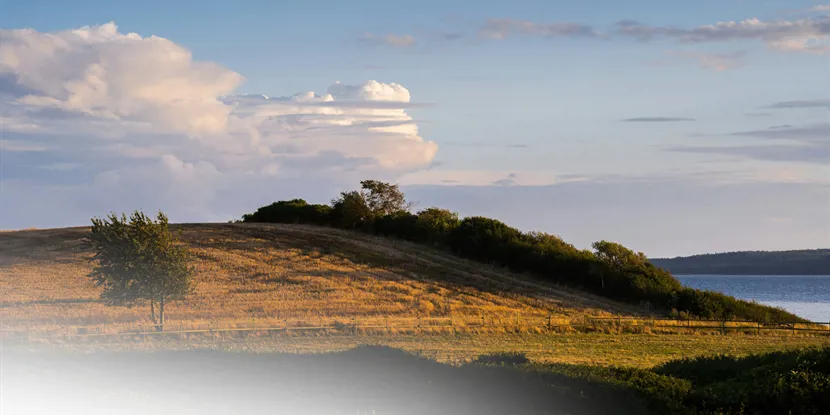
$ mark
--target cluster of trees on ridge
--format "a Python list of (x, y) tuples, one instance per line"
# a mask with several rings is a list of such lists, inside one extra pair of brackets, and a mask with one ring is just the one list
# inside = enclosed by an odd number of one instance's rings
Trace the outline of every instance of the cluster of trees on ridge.
[(280, 201), (258, 208), (254, 213), (242, 215), (242, 222), (289, 223), (329, 226), (407, 240), (448, 250), (459, 256), (506, 267), (513, 271), (528, 273), (548, 281), (578, 288), (609, 298), (637, 304), (645, 304), (682, 316), (718, 319), (746, 319), (763, 322), (791, 322), (804, 320), (783, 310), (737, 299), (720, 293), (686, 288), (667, 271), (654, 266), (645, 256), (614, 242), (600, 241), (593, 244), (594, 251), (578, 249), (554, 235), (538, 232), (522, 232), (497, 220), (478, 216), (461, 218), (454, 212), (434, 207), (411, 213), (412, 205), (396, 185), (373, 180), (363, 180), (360, 190), (343, 192), (328, 205), (308, 203), (302, 199)]
[(830, 249), (815, 249), (813, 250), (766, 251), (747, 251), (697, 255), (686, 257), (650, 259), (653, 264), (667, 269), (674, 274), (748, 275), (830, 275)]

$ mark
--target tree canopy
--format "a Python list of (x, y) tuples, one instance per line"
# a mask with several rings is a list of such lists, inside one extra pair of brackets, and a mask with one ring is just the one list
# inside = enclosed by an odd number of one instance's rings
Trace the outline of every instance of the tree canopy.
[(152, 322), (162, 328), (165, 320), (164, 306), (167, 302), (183, 298), (192, 288), (192, 268), (188, 265), (189, 255), (186, 249), (170, 231), (167, 217), (161, 211), (154, 220), (138, 210), (128, 218), (124, 213), (120, 216), (113, 213), (103, 219), (93, 217), (91, 231), (86, 239), (95, 254), (91, 259), (94, 265), (89, 276), (96, 285), (102, 288), (101, 298), (108, 304), (130, 306), (149, 301)]

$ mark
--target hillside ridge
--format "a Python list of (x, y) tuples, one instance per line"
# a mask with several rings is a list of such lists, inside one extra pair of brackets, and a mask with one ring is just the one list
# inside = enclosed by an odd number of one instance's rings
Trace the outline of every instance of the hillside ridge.
[[(184, 300), (170, 305), (170, 322), (245, 321), (281, 321), (286, 318), (313, 321), (321, 318), (447, 316), (462, 319), (534, 317), (577, 318), (581, 316), (651, 315), (647, 310), (573, 289), (539, 281), (525, 275), (463, 259), (422, 245), (336, 229), (303, 225), (247, 224), (187, 224), (173, 225), (196, 258), (196, 292)], [(88, 228), (75, 227), (46, 230), (31, 230), (0, 233), (0, 285), (6, 287), (0, 298), (0, 319), (5, 327), (40, 327), (45, 330), (65, 326), (101, 323), (130, 325), (147, 323), (145, 307), (108, 307), (97, 300), (99, 292), (85, 275), (90, 271), (89, 254), (80, 242)]]

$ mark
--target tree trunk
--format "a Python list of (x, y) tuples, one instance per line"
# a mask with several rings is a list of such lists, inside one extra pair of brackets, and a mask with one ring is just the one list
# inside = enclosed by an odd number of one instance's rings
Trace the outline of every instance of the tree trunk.
[(164, 308), (164, 299), (163, 297), (159, 299), (159, 324), (161, 328), (162, 332), (163, 331), (164, 321), (165, 321)]
[(157, 322), (155, 310), (155, 300), (151, 300), (150, 306), (151, 310), (151, 318), (154, 325), (158, 323)]
[(156, 324), (156, 331), (164, 331), (164, 298), (162, 297), (163, 298), (159, 298), (159, 316), (158, 321)]

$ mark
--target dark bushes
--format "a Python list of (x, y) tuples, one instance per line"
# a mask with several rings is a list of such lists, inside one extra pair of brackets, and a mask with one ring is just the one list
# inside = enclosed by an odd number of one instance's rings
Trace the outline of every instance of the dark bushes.
[(623, 368), (579, 365), (530, 363), (520, 366), (524, 370), (544, 376), (552, 384), (567, 382), (575, 386), (579, 380), (585, 382), (579, 389), (594, 390), (603, 383), (622, 387), (642, 401), (651, 413), (701, 415), (746, 414), (763, 415), (796, 414), (814, 415), (830, 413), (830, 347), (771, 353), (744, 357), (715, 356), (671, 361), (652, 369)]
[(695, 386), (695, 391), (684, 398), (686, 406), (702, 409), (701, 413), (800, 414), (830, 414), (830, 346), (820, 349), (809, 349), (786, 352), (777, 352), (740, 358), (725, 356), (704, 357), (670, 362), (653, 369), (656, 373), (688, 380)]
[(659, 310), (670, 311), (711, 319), (745, 319), (763, 322), (805, 321), (783, 310), (744, 301), (723, 294), (686, 288), (667, 271), (656, 267), (641, 253), (636, 253), (617, 243), (600, 241), (593, 244), (594, 251), (580, 250), (553, 235), (537, 232), (522, 232), (497, 220), (484, 217), (470, 217), (460, 220), (454, 212), (432, 207), (413, 214), (407, 210), (408, 204), (396, 186), (373, 181), (363, 181), (361, 191), (344, 192), (328, 206), (307, 204), (303, 199), (277, 202), (258, 209), (255, 213), (243, 216), (243, 222), (300, 223), (332, 226), (366, 232), (434, 246), (451, 251), (456, 255), (530, 274), (549, 281), (582, 289), (606, 297), (637, 304), (646, 304)]
[(304, 199), (295, 199), (287, 201), (279, 201), (266, 206), (261, 207), (252, 214), (247, 214), (242, 217), (243, 222), (287, 223), (325, 225), (329, 225), (331, 221), (332, 211), (332, 207), (327, 205), (313, 204), (308, 204)]

